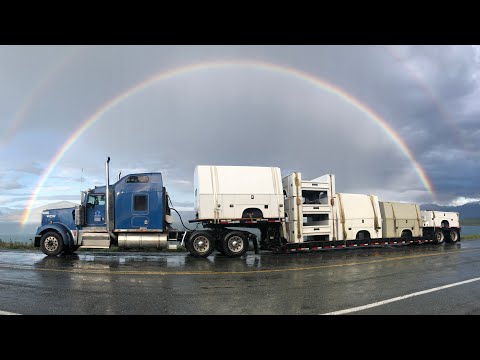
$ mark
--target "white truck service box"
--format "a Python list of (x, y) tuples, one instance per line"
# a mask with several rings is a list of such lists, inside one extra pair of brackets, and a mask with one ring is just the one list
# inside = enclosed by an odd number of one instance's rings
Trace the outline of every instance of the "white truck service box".
[(348, 240), (370, 238), (382, 238), (382, 233), (381, 229), (382, 221), (379, 205), (378, 197), (374, 195), (353, 194), (341, 193), (337, 193), (335, 202), (336, 218), (336, 227), (335, 231), (338, 235), (338, 240)]
[(428, 211), (421, 211), (421, 215), (423, 223), (423, 227), (429, 227), (436, 228), (434, 227), (453, 228), (460, 228), (459, 217), (459, 213), (457, 212)]
[(422, 225), (420, 211), (418, 204), (391, 202), (379, 202), (383, 223), (382, 229), (383, 237), (386, 238), (415, 237), (422, 236)]
[(195, 198), (194, 207), (196, 219), (211, 219), (215, 220), (230, 219), (281, 218), (285, 217), (283, 193), (280, 168), (276, 167), (230, 166), (218, 166), (200, 165), (195, 168), (194, 177), (194, 194)]

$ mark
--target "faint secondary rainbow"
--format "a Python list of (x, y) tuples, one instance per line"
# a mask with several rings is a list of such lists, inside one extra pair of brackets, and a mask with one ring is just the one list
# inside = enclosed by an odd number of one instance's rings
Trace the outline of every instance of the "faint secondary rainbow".
[(398, 146), (412, 164), (426, 190), (435, 198), (434, 189), (427, 175), (403, 140), (384, 119), (366, 105), (342, 89), (329, 83), (322, 79), (300, 70), (287, 66), (258, 61), (246, 60), (230, 60), (226, 61), (211, 61), (187, 65), (159, 72), (126, 90), (108, 101), (99, 108), (88, 118), (82, 124), (64, 143), (51, 160), (35, 187), (22, 216), (22, 226), (28, 221), (33, 206), (41, 189), (52, 172), (65, 154), (80, 137), (86, 131), (107, 112), (131, 96), (160, 81), (173, 78), (180, 75), (187, 74), (203, 70), (233, 67), (241, 67), (269, 71), (291, 76), (305, 81), (320, 88), (329, 93), (337, 96), (362, 112), (383, 129)]
[(462, 140), (460, 133), (459, 128), (453, 119), (452, 115), (442, 103), (431, 86), (427, 82), (419, 73), (418, 70), (410, 65), (407, 58), (395, 47), (386, 45), (384, 47), (389, 54), (397, 61), (402, 64), (413, 80), (414, 79), (417, 83), (417, 84), (432, 101), (438, 112), (449, 127), (456, 143), (463, 147), (465, 144)]
[(15, 134), (18, 128), (23, 122), (37, 101), (62, 73), (74, 60), (77, 60), (86, 47), (83, 46), (79, 47), (71, 47), (66, 50), (63, 55), (59, 57), (58, 61), (54, 62), (35, 85), (25, 98), (17, 111), (13, 116), (8, 127), (0, 138), (0, 145), (7, 144), (9, 141)]

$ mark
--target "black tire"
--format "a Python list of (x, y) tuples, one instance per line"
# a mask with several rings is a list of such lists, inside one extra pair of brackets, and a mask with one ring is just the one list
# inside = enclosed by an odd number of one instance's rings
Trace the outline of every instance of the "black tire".
[(67, 255), (71, 255), (73, 254), (78, 250), (79, 246), (72, 246), (74, 247), (69, 247), (64, 249), (62, 252), (62, 254)]
[(225, 235), (223, 242), (223, 250), (225, 255), (229, 257), (239, 257), (243, 255), (247, 252), (249, 246), (249, 242), (248, 237), (245, 233), (237, 231), (233, 231)]
[(440, 244), (442, 244), (445, 240), (445, 236), (444, 232), (440, 229), (435, 231), (434, 236), (435, 243)]
[(226, 255), (223, 248), (224, 246), (224, 239), (222, 238), (215, 240), (215, 246), (216, 250), (218, 250), (221, 254)]
[(211, 233), (206, 231), (200, 231), (192, 233), (192, 235), (186, 243), (186, 247), (189, 252), (195, 257), (202, 258), (206, 258), (212, 253), (215, 248), (215, 242), (213, 237)]
[(459, 239), (459, 234), (457, 230), (456, 229), (452, 229), (450, 230), (449, 241), (451, 243), (456, 243)]
[(64, 246), (62, 237), (59, 233), (51, 231), (46, 233), (41, 237), (40, 242), (40, 247), (43, 253), (49, 256), (56, 256), (62, 252)]

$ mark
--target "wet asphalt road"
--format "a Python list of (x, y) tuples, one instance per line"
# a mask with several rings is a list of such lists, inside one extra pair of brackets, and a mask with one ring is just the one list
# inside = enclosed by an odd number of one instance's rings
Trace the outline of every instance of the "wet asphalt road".
[[(81, 252), (77, 255), (49, 258), (39, 251), (0, 251), (0, 311), (24, 314), (309, 314), (320, 314), (357, 307), (462, 281), (480, 277), (480, 240), (467, 240), (457, 244), (433, 245), (429, 244), (393, 247), (328, 251), (277, 255), (266, 252), (256, 255), (252, 251), (242, 258), (230, 259), (216, 253), (207, 259), (196, 259), (185, 253)], [(480, 314), (480, 280), (351, 313), (355, 315), (376, 314)]]

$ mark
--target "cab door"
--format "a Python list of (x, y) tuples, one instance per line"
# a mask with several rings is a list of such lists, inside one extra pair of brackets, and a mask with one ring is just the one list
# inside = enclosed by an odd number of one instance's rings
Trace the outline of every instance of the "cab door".
[(105, 226), (105, 194), (88, 194), (86, 205), (86, 222), (88, 226), (99, 226), (97, 227)]

